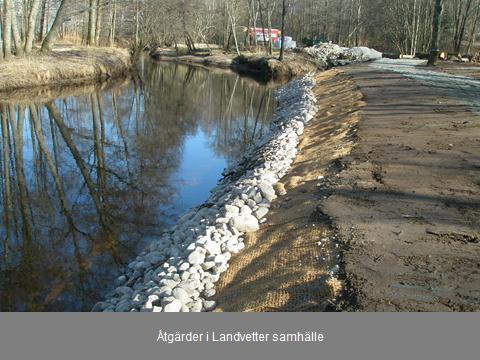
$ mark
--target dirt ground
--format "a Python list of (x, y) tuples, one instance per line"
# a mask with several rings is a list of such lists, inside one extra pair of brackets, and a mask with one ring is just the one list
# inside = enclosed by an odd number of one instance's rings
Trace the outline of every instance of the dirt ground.
[[(386, 71), (364, 64), (329, 71), (320, 75), (316, 91), (320, 107), (318, 117), (311, 122), (301, 140), (299, 154), (291, 171), (283, 181), (288, 191), (287, 195), (276, 200), (267, 222), (257, 233), (248, 236), (245, 250), (233, 258), (229, 269), (219, 281), (216, 299), (220, 311), (319, 311), (339, 309), (349, 311), (480, 311), (480, 117), (443, 86), (432, 86), (394, 72)], [(464, 64), (448, 65), (434, 70), (465, 76)], [(337, 261), (340, 265), (339, 276), (331, 276), (331, 270)], [(344, 286), (341, 298), (333, 301)], [(474, 74), (479, 68), (471, 68), (469, 74)]]
[(435, 69), (435, 71), (442, 71), (456, 75), (467, 76), (477, 79), (480, 79), (480, 64), (474, 63), (462, 63), (450, 61), (446, 61), (442, 62), (439, 62), (438, 66)]
[(275, 200), (268, 216), (268, 222), (262, 226), (260, 231), (249, 235), (246, 239), (246, 248), (232, 259), (229, 270), (222, 276), (217, 284), (217, 293), (216, 300), (219, 305), (218, 311), (322, 311), (336, 306), (334, 300), (343, 287), (340, 281), (329, 273), (337, 261), (337, 252), (334, 244), (331, 240), (334, 236), (330, 222), (317, 208), (321, 197), (319, 186), (323, 181), (318, 178), (337, 172), (334, 160), (345, 156), (352, 148), (352, 139), (358, 119), (357, 110), (362, 105), (361, 94), (355, 91), (353, 83), (336, 70), (331, 70), (317, 75), (318, 84), (315, 90), (321, 110), (311, 122), (302, 136), (297, 157), (290, 172), (282, 181), (288, 194)]
[(346, 74), (357, 84), (367, 103), (361, 110), (357, 144), (351, 155), (341, 160), (345, 167), (333, 186), (324, 189), (327, 198), (321, 205), (324, 212), (331, 217), (344, 243), (343, 260), (349, 293), (354, 301), (350, 309), (366, 311), (479, 311), (480, 305), (480, 118), (441, 89), (425, 85), (396, 73), (377, 70), (365, 65), (346, 68)]

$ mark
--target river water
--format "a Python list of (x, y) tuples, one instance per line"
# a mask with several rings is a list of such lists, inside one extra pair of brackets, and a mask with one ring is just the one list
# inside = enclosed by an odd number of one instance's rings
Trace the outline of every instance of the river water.
[(136, 75), (129, 79), (82, 91), (43, 90), (43, 96), (23, 95), (18, 101), (11, 97), (0, 105), (2, 142), (0, 146), (1, 186), (0, 227), (0, 311), (87, 311), (109, 291), (122, 266), (175, 222), (184, 211), (205, 201), (226, 166), (237, 158), (252, 139), (266, 130), (275, 106), (272, 88), (234, 74), (172, 64), (141, 61)]

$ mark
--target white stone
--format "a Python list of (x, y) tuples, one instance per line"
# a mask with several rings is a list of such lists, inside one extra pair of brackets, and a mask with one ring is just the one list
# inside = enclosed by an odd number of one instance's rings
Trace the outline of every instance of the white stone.
[(180, 287), (176, 287), (178, 288), (173, 289), (172, 294), (175, 298), (179, 300), (184, 304), (188, 303), (190, 301), (190, 297), (186, 290)]
[(164, 306), (164, 312), (179, 312), (182, 308), (183, 305), (182, 302), (177, 299), (176, 299)]
[(239, 213), (240, 210), (239, 207), (232, 205), (225, 205), (225, 209), (227, 213), (230, 213), (234, 215)]
[(188, 261), (191, 265), (200, 264), (204, 262), (205, 258), (205, 254), (202, 253), (197, 250), (194, 250), (188, 257)]
[(260, 207), (254, 214), (255, 217), (259, 220), (263, 218), (269, 211), (269, 209), (265, 207)]
[(261, 192), (263, 197), (269, 201), (272, 201), (277, 198), (276, 197), (275, 191), (271, 185), (264, 183), (262, 183), (258, 185), (258, 187)]
[(220, 245), (216, 242), (212, 241), (207, 241), (207, 242), (204, 247), (207, 252), (207, 254), (214, 255), (220, 254), (221, 253), (221, 249)]
[(203, 300), (203, 307), (207, 312), (212, 311), (215, 309), (216, 305), (215, 301), (209, 301), (205, 300), (204, 302)]
[(259, 226), (258, 219), (252, 215), (248, 214), (243, 214), (233, 217), (230, 221), (230, 225), (238, 230), (238, 231), (243, 232), (253, 232), (259, 230)]

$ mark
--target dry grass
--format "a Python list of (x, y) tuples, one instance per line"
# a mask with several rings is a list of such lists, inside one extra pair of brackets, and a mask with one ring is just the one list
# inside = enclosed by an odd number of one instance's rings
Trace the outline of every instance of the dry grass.
[(118, 76), (128, 71), (131, 65), (130, 55), (127, 50), (114, 48), (101, 48), (68, 47), (56, 49), (48, 53), (35, 53), (25, 58), (17, 58), (12, 61), (0, 63), (0, 92), (23, 88), (50, 85), (63, 85), (78, 84), (93, 81), (99, 81)]

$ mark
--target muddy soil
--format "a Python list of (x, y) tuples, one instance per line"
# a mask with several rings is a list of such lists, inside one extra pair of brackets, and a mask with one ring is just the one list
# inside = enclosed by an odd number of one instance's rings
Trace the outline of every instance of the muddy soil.
[[(343, 261), (349, 296), (352, 301), (346, 309), (365, 311), (479, 311), (480, 305), (480, 117), (472, 112), (455, 97), (436, 87), (425, 85), (396, 73), (377, 70), (367, 65), (345, 68), (345, 73), (356, 83), (366, 102), (360, 113), (357, 145), (350, 155), (342, 159), (343, 170), (332, 185), (323, 189), (327, 198), (321, 204), (321, 208), (332, 220), (340, 234), (343, 244)], [(447, 72), (458, 73), (464, 70), (452, 67)]]

